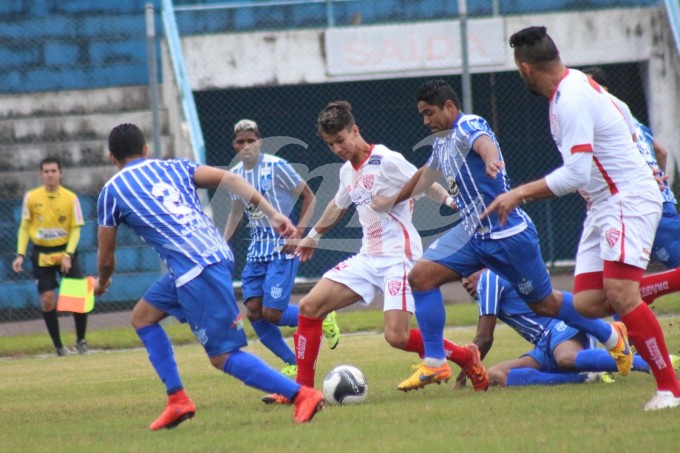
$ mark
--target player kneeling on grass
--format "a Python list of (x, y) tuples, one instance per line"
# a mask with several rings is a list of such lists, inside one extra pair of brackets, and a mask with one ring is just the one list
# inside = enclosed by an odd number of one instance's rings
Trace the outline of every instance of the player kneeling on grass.
[[(483, 357), (490, 351), (494, 341), (494, 332), (497, 320), (501, 320), (535, 347), (517, 359), (502, 362), (491, 367), (488, 371), (490, 384), (504, 386), (549, 385), (590, 382), (597, 380), (614, 382), (606, 373), (617, 371), (617, 364), (606, 350), (591, 347), (595, 340), (583, 332), (568, 326), (564, 322), (554, 318), (535, 314), (523, 301), (511, 284), (490, 270), (482, 270), (462, 279), (462, 284), (468, 293), (477, 301), (479, 312), (477, 331), (474, 341)], [(634, 355), (632, 370), (650, 373), (649, 365), (638, 355)], [(457, 384), (461, 386), (465, 385), (465, 375), (461, 374), (457, 379)], [(680, 357), (671, 356), (671, 361), (676, 365), (680, 364)]]
[(134, 124), (121, 124), (113, 129), (109, 136), (110, 159), (120, 170), (103, 188), (98, 201), (98, 278), (95, 288), (95, 295), (101, 295), (108, 289), (114, 269), (117, 227), (124, 223), (156, 250), (169, 269), (144, 295), (133, 310), (131, 322), (149, 354), (149, 359), (166, 388), (168, 399), (167, 406), (159, 418), (150, 425), (150, 429), (172, 428), (195, 414), (195, 406), (183, 389), (170, 341), (159, 322), (170, 315), (188, 324), (208, 355), (213, 366), (262, 391), (281, 393), (295, 403), (294, 420), (300, 423), (309, 421), (323, 406), (323, 394), (295, 383), (270, 367), (257, 357), (241, 350), (247, 343), (232, 284), (233, 254), (210, 219), (202, 211), (196, 189), (225, 187), (258, 207), (283, 236), (289, 236), (295, 228), (288, 218), (279, 213), (246, 181), (232, 173), (182, 159), (164, 161), (146, 158), (147, 148), (142, 132)]
[[(384, 292), (385, 339), (393, 347), (423, 356), (424, 347), (420, 330), (408, 328), (415, 305), (407, 279), (407, 274), (422, 252), (421, 239), (412, 222), (412, 200), (407, 200), (396, 204), (385, 212), (377, 212), (371, 206), (372, 199), (377, 193), (388, 197), (397, 193), (417, 170), (400, 154), (380, 145), (368, 144), (361, 135), (348, 102), (340, 101), (329, 104), (319, 113), (317, 129), (333, 154), (346, 161), (340, 170), (340, 182), (337, 192), (312, 230), (299, 244), (297, 250), (303, 262), (311, 259), (320, 237), (342, 217), (351, 204), (355, 205), (362, 228), (362, 245), (359, 253), (340, 263), (325, 273), (309, 294), (300, 301), (298, 331), (294, 336), (298, 367), (297, 383), (310, 387), (314, 387), (315, 367), (319, 351), (323, 317), (332, 311), (357, 303), (370, 304), (379, 292)], [(461, 347), (444, 339), (443, 344), (448, 359), (461, 366), (473, 382), (476, 390), (485, 390), (488, 386), (486, 371), (481, 363), (476, 345)], [(428, 196), (443, 204), (448, 200), (448, 193), (437, 183), (428, 192)]]

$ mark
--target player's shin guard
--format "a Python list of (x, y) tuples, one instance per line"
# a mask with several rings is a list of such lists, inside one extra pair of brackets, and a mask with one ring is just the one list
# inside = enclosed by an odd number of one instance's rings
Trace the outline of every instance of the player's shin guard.
[(238, 350), (230, 353), (224, 365), (223, 371), (228, 374), (240, 380), (247, 385), (267, 393), (273, 393), (283, 395), (291, 401), (300, 389), (300, 385), (292, 381), (277, 371), (270, 367), (258, 357), (242, 351)]
[(295, 364), (295, 355), (284, 339), (279, 328), (275, 325), (264, 319), (252, 322), (251, 324), (259, 339), (263, 344), (286, 364)]
[(587, 379), (587, 375), (578, 373), (554, 373), (544, 372), (531, 368), (518, 368), (516, 369), (511, 369), (508, 374), (506, 384), (508, 386), (550, 385), (556, 385), (570, 383), (582, 383)]
[(166, 390), (168, 395), (172, 394), (183, 388), (174, 356), (173, 348), (167, 335), (163, 329), (159, 324), (153, 324), (137, 330), (136, 332), (147, 350), (149, 359), (161, 380), (166, 385)]
[(443, 334), (446, 318), (446, 313), (441, 292), (439, 288), (426, 291), (412, 291), (415, 303), (415, 312), (418, 324), (423, 338), (425, 358), (441, 360), (445, 359), (446, 355), (444, 349)]
[(573, 302), (573, 294), (566, 292), (562, 292), (563, 296), (563, 300), (557, 318), (563, 321), (568, 325), (582, 331), (593, 335), (596, 339), (609, 348), (613, 347), (616, 343), (610, 346), (606, 343), (611, 339), (612, 333), (612, 329), (610, 325), (599, 319), (588, 318), (580, 314), (575, 308)]
[(299, 320), (298, 330), (294, 337), (296, 357), (298, 367), (297, 382), (302, 385), (309, 387), (314, 388), (315, 372), (316, 363), (319, 352), (322, 336), (322, 318), (310, 318), (300, 315)]
[(644, 302), (649, 305), (653, 303), (658, 297), (675, 292), (680, 291), (680, 267), (663, 272), (644, 276), (640, 282), (640, 293)]
[(623, 316), (622, 320), (628, 329), (629, 338), (636, 348), (638, 352), (648, 364), (656, 380), (659, 391), (671, 391), (675, 397), (680, 397), (680, 386), (669, 356), (662, 330), (658, 321), (649, 307), (641, 302), (634, 310)]

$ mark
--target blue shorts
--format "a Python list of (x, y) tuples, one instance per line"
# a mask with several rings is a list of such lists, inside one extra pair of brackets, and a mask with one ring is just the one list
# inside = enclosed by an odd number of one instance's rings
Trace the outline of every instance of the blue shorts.
[[(553, 351), (559, 344), (572, 339), (581, 333), (580, 331), (568, 326), (563, 321), (559, 321), (553, 323), (547, 334), (542, 337), (532, 350), (522, 355), (522, 357), (529, 356), (538, 362), (542, 371), (560, 371), (555, 360)], [(586, 341), (584, 345), (584, 349), (590, 349), (594, 342), (590, 341)]]
[(231, 273), (232, 269), (232, 262), (224, 261), (205, 268), (198, 276), (178, 288), (175, 285), (175, 281), (167, 272), (144, 294), (143, 299), (156, 308), (175, 317), (180, 321), (188, 323), (190, 328), (209, 356), (213, 357), (238, 350), (248, 344), (243, 328), (243, 320), (234, 296)]
[(663, 214), (661, 218), (657, 229), (652, 248), (652, 258), (656, 261), (663, 263), (667, 268), (675, 268), (680, 266), (680, 216), (677, 211), (676, 205), (667, 201), (663, 206)]
[(537, 232), (533, 224), (529, 224), (525, 230), (512, 236), (501, 239), (471, 239), (461, 247), (447, 247), (447, 242), (451, 244), (457, 244), (458, 231), (452, 230), (446, 233), (428, 248), (423, 257), (453, 270), (462, 276), (467, 277), (475, 272), (484, 268), (488, 268), (510, 283), (524, 301), (530, 303), (539, 301), (551, 294), (552, 286), (548, 272), (542, 257)]
[(242, 279), (243, 301), (247, 302), (248, 299), (256, 297), (262, 297), (263, 301), (263, 306), (283, 312), (288, 306), (299, 264), (299, 256), (292, 259), (275, 259), (271, 261), (263, 262), (247, 262), (242, 273)]

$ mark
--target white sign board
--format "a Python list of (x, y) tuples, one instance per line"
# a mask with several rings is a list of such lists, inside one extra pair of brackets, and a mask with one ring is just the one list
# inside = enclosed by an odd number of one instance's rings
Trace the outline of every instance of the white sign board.
[[(394, 25), (349, 27), (328, 29), (325, 34), (325, 46), (327, 71), (329, 76), (339, 76), (439, 69), (453, 69), (462, 67), (459, 21), (444, 21), (413, 23)], [(501, 65), (505, 64), (509, 49), (505, 37), (502, 19), (498, 18), (468, 20), (468, 47), (469, 63), (471, 67)]]

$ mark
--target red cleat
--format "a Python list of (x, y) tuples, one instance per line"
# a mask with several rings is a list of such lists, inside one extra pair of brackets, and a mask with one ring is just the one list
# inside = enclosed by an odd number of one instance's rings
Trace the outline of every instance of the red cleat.
[(167, 404), (161, 415), (149, 427), (151, 430), (168, 429), (174, 428), (184, 421), (192, 418), (195, 413), (195, 406), (191, 399), (186, 394), (183, 389), (181, 390), (170, 395), (169, 395)]
[(272, 404), (289, 405), (293, 403), (289, 400), (289, 399), (282, 395), (278, 394), (269, 394), (262, 398), (262, 401), (266, 404)]
[(472, 358), (469, 363), (462, 367), (465, 373), (472, 383), (475, 391), (486, 391), (489, 386), (489, 381), (486, 369), (482, 363), (480, 353), (476, 344), (471, 343), (463, 347), (471, 352)]
[(316, 413), (323, 409), (324, 405), (324, 397), (322, 393), (310, 387), (302, 386), (293, 401), (295, 406), (294, 417), (294, 421), (298, 423), (310, 422)]

